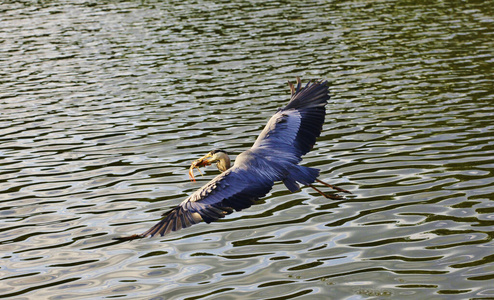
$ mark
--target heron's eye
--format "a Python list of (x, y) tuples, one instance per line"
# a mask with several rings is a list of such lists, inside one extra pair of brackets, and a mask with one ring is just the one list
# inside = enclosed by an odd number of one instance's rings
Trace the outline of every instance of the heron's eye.
[(222, 152), (226, 154), (227, 154), (227, 152), (221, 149), (216, 149), (209, 152), (212, 154), (214, 154)]

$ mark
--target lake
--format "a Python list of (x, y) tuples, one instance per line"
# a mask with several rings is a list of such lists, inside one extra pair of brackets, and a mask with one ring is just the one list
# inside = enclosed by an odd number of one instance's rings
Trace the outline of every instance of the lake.
[[(0, 298), (36, 299), (494, 299), (494, 51), (494, 6), (488, 1), (144, 1), (5, 1), (0, 4), (0, 293)], [(236, 156), (251, 146), (270, 117), (290, 99), (288, 80), (294, 81), (297, 75), (303, 80), (327, 79), (331, 92), (323, 133), (301, 164), (321, 169), (320, 179), (353, 192), (341, 200), (326, 199), (307, 187), (293, 194), (280, 182), (255, 205), (211, 224), (202, 223), (166, 236), (119, 243), (111, 238), (143, 232), (158, 221), (162, 215), (219, 173), (211, 166), (192, 183), (187, 174), (191, 162), (218, 147)]]

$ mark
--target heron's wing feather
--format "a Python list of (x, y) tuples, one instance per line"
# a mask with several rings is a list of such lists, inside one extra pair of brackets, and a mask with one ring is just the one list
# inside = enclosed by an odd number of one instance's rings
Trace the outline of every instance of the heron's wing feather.
[(138, 237), (152, 236), (156, 234), (164, 235), (170, 232), (185, 228), (197, 223), (203, 220), (208, 223), (224, 217), (226, 215), (249, 207), (258, 199), (266, 195), (272, 187), (275, 182), (267, 178), (258, 177), (254, 178), (251, 172), (248, 168), (243, 169), (234, 167), (219, 175), (199, 189), (175, 208), (165, 214), (164, 218), (147, 231)]
[[(278, 111), (268, 122), (266, 126), (257, 139), (253, 147), (263, 149), (265, 153), (273, 153), (273, 151), (279, 151), (283, 152), (289, 156), (294, 154), (297, 163), (300, 161), (302, 156), (311, 150), (321, 132), (325, 117), (325, 106), (330, 98), (328, 87), (326, 82), (309, 82), (303, 89), (299, 80), (296, 88), (292, 86), (292, 96), (290, 102), (283, 108)], [(281, 155), (277, 152), (276, 155)]]

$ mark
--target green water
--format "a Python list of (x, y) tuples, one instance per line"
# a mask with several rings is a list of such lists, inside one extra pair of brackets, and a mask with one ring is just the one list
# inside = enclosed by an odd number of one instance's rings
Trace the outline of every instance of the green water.
[[(494, 91), (494, 6), (488, 1), (238, 1), (232, 2), (185, 1), (18, 1), (0, 3), (0, 298), (39, 299), (494, 299), (494, 202)], [(142, 232), (154, 224), (162, 213), (180, 202), (218, 173), (211, 167), (193, 184), (187, 177), (189, 162), (218, 147), (237, 155), (252, 144), (270, 116), (290, 99), (286, 80), (294, 80), (297, 75), (305, 81), (318, 78), (328, 79), (332, 94), (323, 133), (302, 164), (321, 169), (321, 179), (353, 191), (343, 200), (329, 200), (308, 189), (292, 194), (280, 183), (258, 204), (215, 223), (196, 225), (168, 236), (123, 243), (112, 241), (113, 237)]]

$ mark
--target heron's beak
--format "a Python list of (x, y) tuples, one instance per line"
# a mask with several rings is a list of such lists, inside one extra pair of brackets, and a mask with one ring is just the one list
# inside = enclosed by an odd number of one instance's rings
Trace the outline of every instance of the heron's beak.
[(209, 160), (212, 156), (209, 152), (208, 154), (198, 159), (193, 161), (189, 169), (189, 176), (191, 180), (195, 182), (196, 181), (193, 173), (194, 169), (197, 169), (201, 175), (203, 175), (202, 174), (199, 168), (202, 167), (204, 167), (212, 164), (211, 163)]

